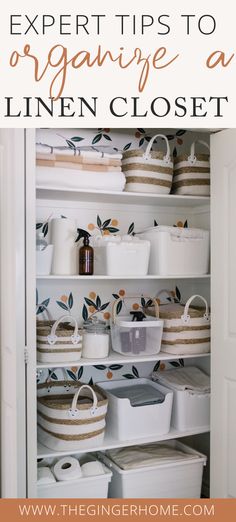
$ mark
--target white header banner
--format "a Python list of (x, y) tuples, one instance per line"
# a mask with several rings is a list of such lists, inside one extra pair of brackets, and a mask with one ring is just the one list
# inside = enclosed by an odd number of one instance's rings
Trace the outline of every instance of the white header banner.
[(28, 0), (17, 3), (10, 0), (2, 8), (1, 18), (0, 101), (0, 127), (101, 127), (105, 125), (111, 127), (180, 127), (211, 128), (234, 127), (236, 123), (236, 92), (235, 83), (236, 73), (235, 36), (236, 4), (230, 0), (220, 3), (213, 0), (199, 0), (195, 2), (173, 0), (140, 2), (120, 0), (116, 2), (87, 0), (83, 3), (51, 3), (41, 0), (37, 5)]

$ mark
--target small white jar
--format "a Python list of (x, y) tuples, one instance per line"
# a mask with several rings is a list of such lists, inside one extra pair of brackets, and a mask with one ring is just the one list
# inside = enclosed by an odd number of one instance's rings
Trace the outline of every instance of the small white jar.
[(94, 319), (93, 321), (89, 321), (84, 324), (82, 342), (82, 358), (93, 359), (104, 358), (108, 357), (109, 351), (109, 332), (107, 326), (105, 322), (96, 320)]

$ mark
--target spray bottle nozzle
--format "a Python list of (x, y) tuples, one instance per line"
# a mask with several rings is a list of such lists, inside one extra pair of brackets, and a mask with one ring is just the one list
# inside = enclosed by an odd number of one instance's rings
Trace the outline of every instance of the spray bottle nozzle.
[(129, 313), (133, 316), (132, 321), (136, 321), (139, 322), (143, 321), (143, 318), (144, 320), (146, 316), (145, 315), (142, 311), (132, 311)]

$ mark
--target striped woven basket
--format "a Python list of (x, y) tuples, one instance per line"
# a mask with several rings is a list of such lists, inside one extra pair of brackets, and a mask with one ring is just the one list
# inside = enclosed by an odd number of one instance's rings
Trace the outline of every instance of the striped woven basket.
[[(160, 304), (160, 318), (164, 320), (164, 325), (161, 349), (161, 351), (177, 355), (193, 354), (208, 353), (210, 350), (210, 317), (208, 304), (204, 297), (197, 295), (193, 295), (187, 302), (185, 306), (178, 303)], [(189, 307), (195, 298), (201, 299), (204, 303), (205, 307)], [(153, 314), (153, 310), (149, 308), (148, 313)], [(173, 300), (172, 295), (168, 292), (170, 298)], [(163, 291), (158, 294), (159, 296)]]
[[(134, 150), (123, 152), (122, 169), (126, 177), (126, 182), (125, 191), (148, 193), (158, 193), (169, 194), (171, 190), (173, 174), (173, 163), (171, 159), (169, 142), (166, 136), (158, 134), (154, 136), (150, 141), (145, 152), (142, 150)], [(157, 138), (161, 138), (165, 140), (167, 149), (166, 153), (159, 151), (151, 151), (154, 142)]]
[(197, 142), (203, 145), (210, 151), (209, 145), (205, 142), (200, 140), (192, 143), (190, 155), (185, 155), (177, 156), (174, 162), (174, 174), (172, 191), (174, 194), (187, 195), (210, 196), (210, 154), (195, 154), (195, 149)]
[(82, 385), (78, 380), (76, 383), (69, 381), (58, 381), (56, 382), (47, 382), (38, 385), (38, 440), (47, 447), (54, 450), (77, 450), (90, 447), (94, 445), (102, 443), (104, 436), (106, 422), (105, 420), (107, 411), (108, 401), (104, 391), (97, 386)]
[[(46, 321), (44, 322), (40, 321), (37, 325), (37, 361), (44, 363), (50, 363), (63, 362), (68, 363), (77, 361), (81, 358), (82, 348), (82, 338), (79, 333), (77, 320), (72, 316), (66, 315), (55, 321)], [(64, 320), (70, 323), (74, 323), (74, 328), (69, 324), (65, 324)]]

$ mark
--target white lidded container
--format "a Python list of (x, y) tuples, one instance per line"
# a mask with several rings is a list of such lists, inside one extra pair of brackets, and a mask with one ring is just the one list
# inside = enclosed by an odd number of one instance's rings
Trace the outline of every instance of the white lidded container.
[(145, 467), (138, 467), (135, 469), (123, 470), (109, 458), (101, 453), (100, 456), (101, 460), (112, 470), (112, 478), (109, 490), (109, 497), (114, 498), (200, 498), (202, 481), (203, 469), (207, 460), (206, 456), (183, 444), (177, 441), (170, 441), (163, 443), (169, 447), (178, 449), (186, 453), (186, 459), (176, 460), (173, 458), (167, 462)]
[[(74, 480), (59, 481), (49, 484), (37, 484), (37, 498), (42, 498), (107, 498), (109, 482), (111, 481), (112, 473), (105, 465), (103, 465), (104, 473), (99, 475), (83, 476)], [(85, 458), (87, 462), (92, 462), (93, 459), (87, 456)], [(83, 456), (79, 458), (82, 470), (82, 463), (84, 458)]]
[(204, 428), (208, 429), (210, 425), (210, 378), (199, 369), (194, 367), (187, 367), (185, 368), (179, 368), (162, 372), (154, 372), (153, 379), (157, 382), (172, 389), (174, 394), (173, 401), (172, 416), (171, 423), (178, 431), (184, 431), (194, 429), (200, 429)]
[(93, 241), (94, 253), (94, 271), (96, 275), (123, 276), (142, 276), (148, 274), (148, 268), (150, 252), (150, 241), (127, 235), (123, 236), (95, 236)]
[[(169, 432), (170, 426), (173, 396), (173, 392), (169, 389), (148, 379), (142, 378), (140, 379), (126, 380), (122, 380), (110, 382), (103, 382), (98, 385), (105, 391), (108, 398), (107, 431), (112, 436), (121, 441), (130, 440), (134, 440), (138, 438), (164, 435)], [(121, 398), (117, 396), (117, 389), (137, 387), (137, 385), (149, 385), (153, 387), (154, 391), (156, 390), (158, 396), (160, 392), (165, 396), (163, 402), (154, 404), (149, 404), (142, 406), (132, 406), (131, 402), (129, 398)]]
[(88, 320), (83, 326), (82, 345), (82, 357), (90, 359), (105, 358), (109, 356), (109, 350), (110, 338), (108, 329), (107, 324), (103, 321), (96, 320), (96, 317), (92, 320)]
[(148, 317), (144, 317), (142, 321), (138, 321), (132, 320), (132, 315), (118, 316), (117, 313), (117, 306), (122, 300), (122, 298), (118, 298), (113, 304), (112, 314), (110, 323), (111, 327), (111, 338), (113, 350), (126, 356), (132, 356), (153, 355), (159, 353), (161, 345), (164, 321), (159, 318), (159, 308), (156, 300), (154, 299), (153, 301), (155, 305), (155, 317), (150, 316)]
[(209, 269), (209, 254), (210, 250), (209, 237), (209, 231), (200, 229), (164, 226), (155, 226), (147, 229), (137, 234), (141, 239), (145, 239), (151, 241), (151, 248), (149, 266), (149, 274), (156, 275), (203, 275), (208, 273)]

